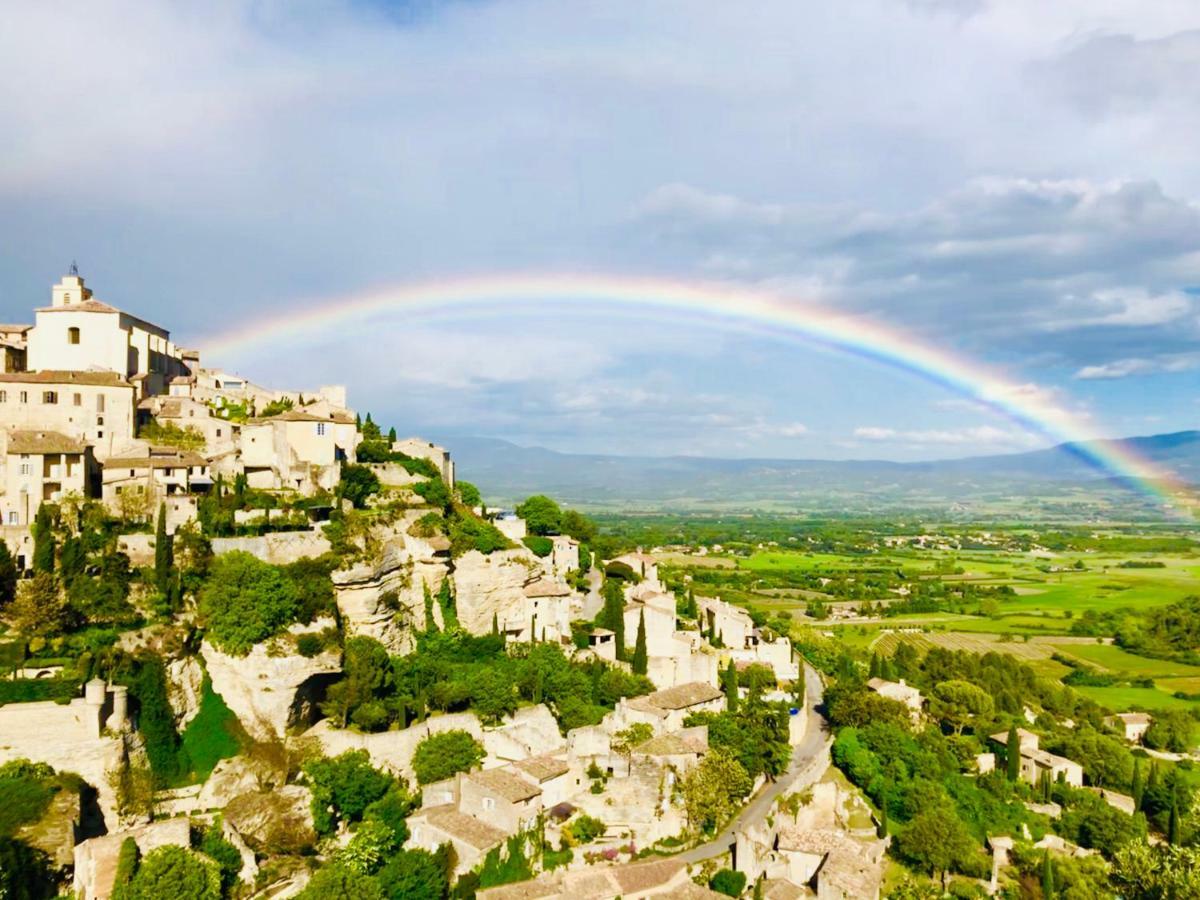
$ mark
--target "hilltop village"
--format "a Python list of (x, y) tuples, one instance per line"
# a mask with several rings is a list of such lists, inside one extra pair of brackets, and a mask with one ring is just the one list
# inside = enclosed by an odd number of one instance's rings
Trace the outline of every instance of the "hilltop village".
[[(29, 325), (0, 325), (0, 438), (3, 442), (0, 565), (0, 794), (17, 798), (0, 817), (0, 884), (9, 896), (353, 898), (722, 896), (753, 889), (763, 896), (871, 897), (879, 893), (882, 845), (872, 829), (846, 827), (848, 794), (834, 783), (821, 783), (831, 742), (817, 713), (822, 681), (799, 662), (785, 632), (738, 606), (665, 586), (654, 554), (631, 552), (600, 560), (588, 547), (596, 532), (588, 518), (539, 495), (508, 511), (490, 509), (474, 484), (458, 480), (449, 451), (418, 438), (402, 438), (351, 408), (344, 387), (273, 390), (203, 363), (200, 351), (176, 346), (167, 330), (101, 301), (72, 269)], [(790, 818), (773, 814), (785, 801), (797, 807)]]

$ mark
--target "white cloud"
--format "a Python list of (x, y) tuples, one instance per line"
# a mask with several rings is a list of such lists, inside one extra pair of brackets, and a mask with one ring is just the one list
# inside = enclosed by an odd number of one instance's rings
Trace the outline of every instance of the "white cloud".
[(900, 430), (892, 428), (875, 426), (860, 426), (853, 431), (854, 438), (875, 442), (892, 442), (914, 445), (973, 445), (982, 447), (998, 445), (1029, 445), (1037, 443), (1038, 439), (1029, 435), (984, 425), (955, 429), (934, 429)]
[(1081, 367), (1075, 374), (1075, 378), (1081, 380), (1108, 380), (1155, 373), (1177, 373), (1200, 368), (1200, 354), (1182, 354), (1155, 358), (1125, 358), (1106, 363)]

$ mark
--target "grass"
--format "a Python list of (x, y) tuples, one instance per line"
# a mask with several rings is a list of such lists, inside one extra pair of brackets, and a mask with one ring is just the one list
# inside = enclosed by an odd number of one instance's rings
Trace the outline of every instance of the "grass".
[(1170, 709), (1191, 709), (1195, 707), (1195, 702), (1178, 698), (1158, 688), (1142, 688), (1122, 686), (1106, 687), (1076, 686), (1075, 690), (1103, 706), (1116, 712), (1121, 712), (1133, 709), (1155, 710)]
[(1192, 666), (1183, 663), (1138, 656), (1112, 644), (1072, 644), (1060, 646), (1063, 652), (1114, 672), (1122, 672), (1155, 678), (1200, 678), (1200, 667)]
[(237, 719), (220, 696), (212, 688), (210, 680), (206, 676), (203, 683), (200, 708), (197, 714), (189, 723), (181, 737), (183, 746), (191, 765), (192, 780), (196, 782), (205, 781), (219, 761), (236, 755), (240, 752), (242, 744), (242, 731)]

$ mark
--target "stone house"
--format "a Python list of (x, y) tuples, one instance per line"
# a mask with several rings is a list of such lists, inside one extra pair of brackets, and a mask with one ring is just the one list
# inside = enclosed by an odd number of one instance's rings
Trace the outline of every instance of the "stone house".
[(303, 410), (292, 409), (271, 417), (250, 419), (241, 428), (238, 442), (241, 466), (251, 487), (268, 490), (291, 489), (308, 494), (320, 489), (331, 490), (338, 484), (341, 462), (354, 462), (358, 436), (353, 417), (345, 413), (316, 414)]
[(393, 452), (402, 453), (410, 457), (424, 459), (432, 463), (440, 472), (443, 480), (451, 489), (455, 485), (455, 467), (448, 450), (421, 438), (415, 437), (410, 437), (392, 442), (391, 448)]
[[(1045, 775), (1055, 782), (1061, 777), (1069, 786), (1082, 787), (1083, 781), (1083, 770), (1081, 765), (1069, 759), (1040, 749), (1038, 735), (1023, 729), (1018, 729), (1020, 760), (1020, 778), (1034, 785)], [(990, 736), (991, 742), (1007, 748), (1008, 732), (1000, 732)]]
[(88, 442), (98, 459), (103, 459), (135, 438), (135, 385), (116, 372), (44, 370), (36, 372), (0, 372), (0, 420), (6, 428), (55, 431)]
[(457, 861), (454, 874), (461, 875), (477, 867), (492, 848), (497, 847), (509, 836), (507, 832), (482, 820), (460, 812), (454, 805), (447, 804), (423, 808), (408, 817), (409, 838), (405, 844), (407, 849), (422, 849), (433, 853), (441, 845), (448, 842), (454, 847)]
[(642, 582), (649, 582), (653, 585), (659, 585), (658, 570), (658, 564), (656, 558), (647, 554), (639, 552), (621, 555), (610, 561), (623, 564), (630, 567)]
[(151, 448), (137, 455), (108, 458), (103, 464), (102, 495), (105, 504), (114, 511), (119, 511), (123, 495), (129, 491), (147, 496), (151, 514), (157, 509), (158, 503), (175, 497), (208, 492), (213, 483), (207, 459), (197, 453), (169, 448)]
[(480, 770), (463, 775), (459, 785), (459, 811), (485, 822), (509, 834), (513, 834), (533, 824), (543, 807), (541, 788), (507, 767)]
[(526, 779), (537, 786), (541, 792), (541, 804), (543, 808), (549, 808), (566, 801), (574, 792), (576, 785), (571, 775), (571, 767), (566, 759), (549, 755), (543, 755), (513, 762), (512, 767)]
[(607, 867), (588, 867), (568, 871), (561, 869), (546, 873), (531, 881), (480, 890), (477, 894), (478, 900), (611, 900), (618, 897), (628, 900), (642, 900), (653, 897), (672, 898), (679, 900), (721, 900), (725, 896), (694, 883), (689, 876), (687, 863), (677, 859), (662, 859)]
[(187, 816), (179, 816), (96, 837), (82, 842), (75, 847), (72, 889), (81, 900), (107, 900), (112, 895), (117, 872), (121, 846), (128, 837), (134, 839), (141, 857), (163, 846), (190, 847), (191, 825)]
[(752, 646), (752, 642), (757, 640), (755, 626), (745, 609), (728, 603), (718, 598), (696, 597), (699, 614), (699, 621), (701, 628), (718, 637), (725, 648), (732, 650), (744, 650)]
[(96, 464), (90, 447), (82, 439), (53, 431), (31, 431), (17, 430), (6, 433), (4, 480), (4, 495), (0, 500), (0, 513), (4, 525), (27, 527), (32, 523), (43, 502), (57, 502), (71, 492), (85, 498), (99, 494)]
[(1128, 743), (1141, 744), (1153, 720), (1149, 714), (1137, 712), (1126, 712), (1107, 717), (1104, 721), (1106, 725), (1118, 732)]
[(918, 689), (908, 685), (902, 678), (898, 683), (875, 677), (868, 681), (868, 688), (881, 696), (901, 703), (907, 707), (914, 722), (919, 722), (924, 708), (924, 698)]
[(681, 730), (684, 726), (684, 720), (693, 713), (709, 711), (716, 712), (724, 708), (724, 694), (708, 683), (693, 682), (661, 690), (646, 696), (625, 698), (619, 701), (613, 715), (614, 725), (617, 730), (638, 722), (643, 722), (652, 726), (656, 734)]
[(774, 881), (784, 881), (799, 888), (808, 888), (818, 897), (830, 900), (878, 900), (883, 874), (882, 856), (886, 845), (881, 841), (860, 842), (838, 829), (805, 827), (786, 821), (771, 827), (765, 822), (737, 832), (734, 857), (737, 870), (746, 874), (748, 882), (753, 882), (761, 876)]
[(680, 774), (684, 774), (697, 764), (708, 751), (708, 729), (705, 724), (655, 736), (634, 748), (631, 754), (630, 768), (651, 767), (657, 770), (671, 769)]

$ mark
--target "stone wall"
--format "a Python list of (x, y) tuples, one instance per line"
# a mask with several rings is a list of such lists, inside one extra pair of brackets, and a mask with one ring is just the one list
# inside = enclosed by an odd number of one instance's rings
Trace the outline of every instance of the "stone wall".
[(296, 532), (278, 532), (255, 536), (214, 538), (211, 542), (214, 554), (220, 555), (234, 551), (246, 552), (268, 563), (279, 565), (288, 564), (305, 557), (316, 558), (330, 551), (331, 545), (323, 533), (316, 531), (300, 531)]

